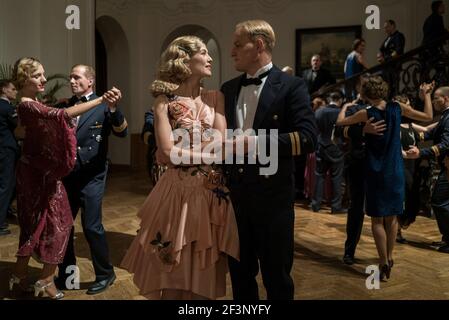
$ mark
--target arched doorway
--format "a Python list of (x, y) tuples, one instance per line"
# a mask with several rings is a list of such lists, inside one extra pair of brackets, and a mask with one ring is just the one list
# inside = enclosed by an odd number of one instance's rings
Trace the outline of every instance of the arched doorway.
[(209, 53), (213, 60), (212, 78), (205, 79), (204, 84), (206, 88), (213, 89), (219, 89), (221, 85), (222, 81), (221, 76), (221, 58), (219, 44), (215, 36), (207, 29), (201, 26), (197, 25), (186, 25), (176, 29), (169, 34), (164, 40), (163, 45), (161, 49), (161, 53), (165, 50), (170, 43), (172, 41), (178, 37), (188, 35), (192, 35), (196, 36), (200, 38), (205, 42), (208, 49)]
[[(114, 86), (118, 87), (124, 94), (124, 98), (120, 104), (120, 108), (126, 118), (131, 119), (131, 112), (129, 96), (130, 88), (129, 45), (125, 34), (119, 23), (114, 19), (108, 16), (102, 16), (96, 20), (96, 60), (97, 82), (97, 90), (99, 94)], [(124, 165), (129, 166), (131, 163), (130, 158), (131, 148), (130, 137), (122, 139), (111, 136), (109, 144), (109, 156), (113, 165)]]
[(107, 59), (107, 51), (102, 36), (96, 28), (95, 33), (95, 47), (96, 81), (96, 91), (97, 95), (101, 96), (108, 90), (107, 85), (108, 84), (107, 79), (107, 66), (108, 68)]

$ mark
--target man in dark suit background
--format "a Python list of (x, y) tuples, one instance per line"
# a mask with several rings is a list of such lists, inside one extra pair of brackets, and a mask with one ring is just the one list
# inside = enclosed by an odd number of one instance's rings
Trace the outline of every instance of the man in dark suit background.
[(344, 153), (342, 148), (343, 142), (337, 143), (332, 139), (332, 135), (339, 113), (344, 101), (344, 96), (342, 92), (336, 91), (329, 94), (329, 105), (316, 111), (315, 114), (319, 131), (318, 144), (316, 155), (316, 161), (315, 178), (316, 176), (315, 191), (312, 200), (312, 209), (315, 213), (320, 211), (323, 198), (325, 177), (327, 171), (331, 170), (332, 184), (332, 194), (331, 211), (333, 214), (346, 213), (342, 208), (342, 188), (344, 165)]
[[(77, 160), (75, 167), (71, 174), (63, 180), (68, 195), (74, 219), (81, 208), (83, 230), (90, 249), (96, 278), (94, 283), (88, 288), (87, 294), (96, 294), (104, 291), (115, 281), (116, 277), (109, 258), (109, 251), (104, 228), (102, 224), (102, 204), (108, 168), (107, 154), (108, 150), (108, 138), (112, 132), (116, 136), (123, 138), (127, 136), (127, 121), (116, 105), (103, 104), (81, 116), (77, 120), (77, 139), (78, 143)], [(84, 65), (77, 65), (72, 68), (70, 79), (71, 88), (74, 95), (67, 104), (59, 107), (67, 107), (82, 101), (87, 101), (97, 98), (94, 92), (95, 78), (95, 71), (92, 67)], [(66, 273), (67, 267), (76, 265), (76, 260), (73, 241), (74, 229), (71, 234), (63, 263), (59, 266), (59, 275), (57, 281), (58, 288), (67, 288)]]
[(322, 63), (320, 55), (316, 54), (311, 57), (311, 68), (304, 71), (302, 75), (307, 85), (310, 94), (316, 93), (322, 88), (336, 83), (336, 81), (329, 71), (321, 67)]
[(147, 167), (150, 177), (153, 181), (153, 175), (152, 177), (154, 161), (154, 156), (156, 149), (156, 143), (154, 133), (154, 115), (152, 111), (149, 111), (145, 113), (144, 119), (144, 123), (141, 134), (141, 138), (145, 145), (148, 146), (147, 153)]
[(443, 15), (445, 14), (445, 5), (443, 1), (433, 1), (431, 5), (432, 14), (426, 19), (423, 28), (423, 40), (422, 44), (427, 45), (441, 38), (448, 34), (448, 30), (445, 28)]
[[(390, 61), (404, 54), (405, 46), (405, 37), (402, 33), (397, 30), (395, 21), (391, 20), (387, 20), (384, 24), (384, 29), (387, 36), (379, 50), (377, 57), (378, 63), (385, 63)], [(385, 81), (389, 82), (390, 88), (390, 92), (397, 92), (395, 77), (396, 79), (396, 68), (391, 67), (383, 70), (381, 74)]]
[(380, 54), (378, 57), (378, 61), (381, 63), (390, 61), (392, 59), (404, 54), (405, 46), (405, 36), (400, 32), (397, 29), (395, 21), (391, 20), (387, 20), (384, 25), (384, 29), (387, 36), (379, 50)]
[(293, 157), (315, 150), (317, 130), (306, 85), (302, 79), (290, 76), (278, 69), (272, 62), (272, 53), (275, 43), (275, 35), (271, 26), (265, 21), (256, 20), (241, 23), (236, 26), (232, 54), (236, 70), (245, 74), (227, 82), (221, 87), (225, 97), (225, 110), (228, 128), (233, 129), (253, 129), (257, 135), (248, 135), (241, 137), (245, 143), (245, 150), (255, 142), (260, 147), (262, 143), (267, 143), (260, 129), (277, 129), (279, 133), (278, 137), (268, 137), (278, 145), (278, 171), (273, 175), (261, 175), (261, 165), (258, 156), (255, 164), (248, 164), (248, 157), (245, 164), (234, 164), (227, 167), (228, 183), (239, 229), (240, 247), (240, 262), (230, 258), (229, 264), (230, 268), (234, 300), (258, 300), (259, 296), (256, 278), (260, 267), (268, 299), (294, 299), (294, 284), (290, 274), (293, 262), (294, 236), (294, 206)]
[[(311, 68), (303, 71), (303, 78), (307, 85), (310, 96), (311, 95), (318, 93), (321, 89), (332, 84), (337, 83), (335, 79), (328, 70), (322, 68), (322, 61), (320, 55), (316, 54), (311, 57)], [(296, 196), (296, 200), (303, 200), (305, 196), (305, 176), (305, 172), (307, 160), (307, 156), (305, 154), (295, 158), (295, 174)]]
[(14, 136), (14, 131), (17, 126), (17, 114), (15, 109), (11, 102), (15, 100), (17, 95), (17, 91), (13, 83), (8, 80), (0, 80), (0, 236), (11, 234), (6, 219), (13, 195), (15, 186), (15, 165), (19, 152), (19, 148), (16, 140)]

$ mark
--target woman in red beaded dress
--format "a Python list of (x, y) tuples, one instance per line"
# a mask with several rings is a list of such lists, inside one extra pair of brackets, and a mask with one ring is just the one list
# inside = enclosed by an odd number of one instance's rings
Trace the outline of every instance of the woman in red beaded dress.
[(120, 90), (114, 89), (109, 91), (101, 98), (66, 109), (56, 109), (45, 105), (38, 101), (38, 95), (44, 92), (46, 81), (42, 64), (34, 58), (21, 58), (15, 65), (13, 76), (21, 98), (20, 103), (17, 107), (20, 123), (25, 129), (25, 137), (22, 154), (17, 167), (17, 201), (20, 232), (19, 248), (17, 254), (17, 261), (9, 283), (12, 291), (16, 284), (23, 290), (27, 290), (26, 283), (28, 263), (31, 256), (44, 265), (40, 278), (34, 285), (35, 294), (47, 293), (52, 299), (61, 299), (64, 295), (55, 287), (53, 279), (56, 268), (63, 259), (73, 222), (71, 211), (66, 192), (61, 180), (65, 176), (73, 169), (76, 159), (76, 131), (75, 118), (99, 105), (104, 101), (113, 102), (121, 98)]

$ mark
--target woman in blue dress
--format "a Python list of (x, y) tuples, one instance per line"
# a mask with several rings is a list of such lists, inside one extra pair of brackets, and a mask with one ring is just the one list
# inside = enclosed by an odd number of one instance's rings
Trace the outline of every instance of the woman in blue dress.
[[(356, 39), (353, 44), (353, 51), (347, 56), (344, 67), (345, 80), (359, 74), (368, 69), (368, 67), (364, 59), (364, 53), (366, 46), (365, 40), (361, 39)], [(356, 79), (356, 80), (352, 82), (347, 84), (345, 89), (347, 93), (354, 101), (357, 97), (357, 87), (359, 84), (360, 79)]]
[(364, 56), (363, 56), (366, 46), (365, 40), (361, 39), (356, 39), (353, 44), (353, 51), (347, 56), (344, 67), (345, 79), (347, 79), (368, 69), (368, 67), (364, 60)]
[(347, 108), (351, 105), (347, 104), (343, 107), (337, 119), (337, 125), (346, 126), (367, 121), (373, 117), (375, 122), (384, 120), (387, 130), (381, 135), (366, 135), (366, 168), (365, 172), (366, 180), (366, 212), (371, 217), (373, 234), (380, 260), (379, 268), (381, 272), (381, 279), (389, 278), (393, 261), (393, 252), (398, 226), (397, 216), (403, 214), (405, 184), (404, 177), (403, 154), (400, 137), (401, 116), (420, 121), (431, 121), (433, 117), (431, 94), (434, 87), (430, 84), (423, 84), (420, 89), (425, 98), (425, 105), (424, 112), (414, 110), (411, 106), (397, 102), (387, 101), (389, 86), (380, 76), (372, 76), (363, 81), (361, 92), (362, 99), (367, 102), (369, 106), (366, 110), (362, 110), (347, 118), (346, 114)]

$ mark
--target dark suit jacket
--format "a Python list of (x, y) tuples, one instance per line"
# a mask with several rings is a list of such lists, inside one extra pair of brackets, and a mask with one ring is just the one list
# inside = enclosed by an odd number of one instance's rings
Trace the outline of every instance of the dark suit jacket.
[(14, 107), (4, 99), (0, 99), (0, 148), (11, 148), (18, 151), (18, 145), (16, 140), (14, 136), (14, 131), (17, 126), (17, 113)]
[[(104, 168), (107, 161), (108, 145), (108, 139), (111, 133), (119, 137), (126, 137), (128, 132), (128, 128), (126, 120), (118, 108), (114, 114), (110, 112), (107, 104), (102, 104), (84, 114), (80, 117), (77, 129), (77, 142), (78, 140), (77, 163), (74, 170), (75, 171), (85, 167), (90, 168), (95, 167), (100, 168)], [(70, 103), (66, 105), (60, 105), (57, 107), (71, 107)], [(90, 98), (90, 100), (98, 98), (94, 93)]]
[(145, 113), (144, 119), (144, 123), (141, 134), (141, 137), (144, 143), (148, 145), (152, 144), (152, 140), (154, 140), (154, 113), (151, 111)]
[[(302, 79), (288, 75), (274, 66), (268, 77), (261, 93), (254, 121), (253, 129), (257, 131), (261, 129), (266, 129), (269, 135), (269, 129), (278, 129), (279, 135), (277, 140), (279, 157), (277, 173), (273, 176), (261, 176), (259, 169), (263, 166), (258, 163), (254, 165), (248, 164), (236, 164), (228, 166), (226, 170), (230, 187), (238, 187), (257, 192), (276, 194), (281, 199), (285, 196), (285, 205), (290, 205), (289, 200), (293, 199), (293, 175), (294, 167), (293, 156), (314, 152), (316, 145), (317, 130), (315, 118), (310, 105), (310, 100), (305, 83)], [(225, 110), (228, 128), (236, 129), (236, 106), (241, 88), (241, 81), (245, 78), (245, 74), (225, 83), (221, 89), (225, 96)], [(258, 134), (259, 139), (263, 138), (262, 134)], [(252, 188), (246, 188), (249, 184)]]
[(312, 69), (308, 69), (303, 72), (303, 77), (307, 85), (310, 94), (312, 94), (320, 90), (322, 87), (337, 83), (335, 79), (328, 70), (321, 68), (318, 70), (317, 75), (314, 81), (312, 79)]
[[(347, 140), (349, 144), (348, 148), (349, 148), (347, 155), (346, 153), (345, 164), (348, 165), (353, 165), (361, 161), (364, 161), (366, 156), (365, 139), (363, 131), (364, 124), (360, 123), (349, 126), (337, 126), (335, 132), (335, 136)], [(361, 110), (366, 109), (367, 105), (363, 102), (359, 100), (359, 103), (352, 107), (348, 109), (346, 115), (350, 116)]]
[(423, 28), (423, 35), (424, 33), (423, 41), (423, 45), (429, 44), (430, 43), (442, 37), (448, 33), (444, 25), (444, 21), (443, 16), (440, 15), (436, 13), (434, 13), (428, 17), (425, 22)]
[(147, 153), (148, 167), (150, 170), (153, 165), (156, 151), (156, 142), (154, 128), (154, 113), (151, 111), (145, 113), (145, 115), (144, 119), (145, 119), (141, 134), (141, 137), (143, 141), (148, 147)]
[[(400, 55), (404, 54), (405, 44), (405, 36), (397, 30), (392, 36), (385, 39), (380, 49), (380, 51), (383, 55), (384, 59), (387, 61), (393, 58), (392, 57), (393, 52), (395, 52), (399, 55)], [(387, 40), (390, 39), (389, 41)]]
[(320, 109), (315, 112), (315, 116), (316, 118), (319, 131), (317, 155), (322, 159), (328, 161), (335, 163), (338, 162), (343, 161), (344, 154), (341, 148), (342, 142), (340, 143), (332, 141), (332, 134), (334, 131), (335, 125), (340, 111), (339, 107), (333, 104), (331, 104), (328, 106)]
[(433, 140), (433, 146), (425, 148), (420, 149), (421, 158), (426, 159), (435, 159), (439, 164), (441, 168), (445, 168), (444, 164), (444, 160), (449, 154), (449, 110), (444, 110), (441, 118), (436, 127), (428, 132), (420, 135), (420, 139), (423, 141)]

